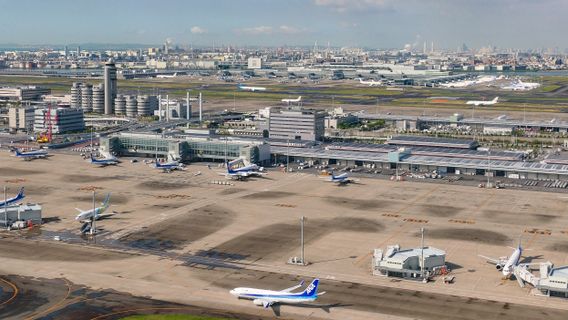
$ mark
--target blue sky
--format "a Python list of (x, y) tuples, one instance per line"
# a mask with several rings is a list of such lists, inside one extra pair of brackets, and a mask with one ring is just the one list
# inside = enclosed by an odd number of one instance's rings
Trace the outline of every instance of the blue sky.
[(35, 44), (96, 43), (127, 43), (160, 44), (168, 38), (179, 44), (210, 45), (216, 44), (281, 46), (279, 45), (313, 45), (316, 40), (321, 47), (330, 42), (332, 46), (364, 46), (380, 48), (398, 48), (412, 43), (421, 48), (424, 41), (434, 41), (437, 47), (455, 48), (465, 42), (471, 47), (494, 45), (501, 47), (525, 48), (552, 47), (567, 48), (568, 12), (568, 0), (185, 0), (6, 0), (0, 0), (0, 43)]

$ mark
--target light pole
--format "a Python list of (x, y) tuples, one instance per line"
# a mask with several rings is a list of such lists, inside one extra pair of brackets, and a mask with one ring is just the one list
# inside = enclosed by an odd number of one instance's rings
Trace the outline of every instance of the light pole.
[(305, 254), (304, 247), (304, 223), (306, 219), (303, 215), (300, 219), (301, 225), (301, 263), (302, 265), (306, 265), (305, 261), (305, 257), (304, 252)]
[(96, 231), (95, 232), (96, 224), (95, 226), (96, 216), (96, 212), (95, 195), (95, 191), (93, 188), (93, 211), (91, 227), (90, 232), (91, 235), (94, 235)]
[(286, 171), (288, 174), (289, 170), (289, 156), (290, 142), (288, 138), (287, 143), (287, 156)]
[(487, 179), (487, 183), (486, 187), (489, 188), (490, 184), (490, 173), (491, 169), (490, 154), (490, 149), (488, 149), (488, 166)]
[(8, 223), (7, 220), (7, 188), (5, 185), (3, 189), (4, 191), (4, 218), (5, 226), (6, 228)]

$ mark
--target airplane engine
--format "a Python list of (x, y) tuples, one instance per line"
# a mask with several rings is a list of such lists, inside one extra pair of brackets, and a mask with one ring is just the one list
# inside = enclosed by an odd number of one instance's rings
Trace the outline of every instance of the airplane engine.
[(498, 271), (501, 271), (503, 269), (503, 265), (499, 264), (495, 264), (497, 265), (495, 266)]
[(263, 306), (263, 301), (259, 299), (255, 299), (254, 298), (253, 303), (258, 306)]

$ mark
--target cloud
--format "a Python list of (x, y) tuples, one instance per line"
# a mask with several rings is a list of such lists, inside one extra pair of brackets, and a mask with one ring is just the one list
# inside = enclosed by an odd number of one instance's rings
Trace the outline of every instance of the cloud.
[(236, 29), (235, 32), (236, 33), (240, 35), (268, 35), (273, 33), (273, 28), (270, 26), (259, 26), (255, 27), (252, 27)]
[(342, 13), (349, 11), (363, 11), (376, 10), (389, 9), (393, 1), (391, 0), (314, 0), (315, 5), (323, 7), (327, 7), (334, 11)]
[(278, 32), (284, 34), (290, 34), (288, 35), (298, 34), (306, 32), (306, 30), (301, 28), (294, 27), (285, 25), (281, 25), (278, 29)]
[(235, 29), (234, 32), (238, 35), (295, 35), (305, 33), (309, 31), (305, 28), (296, 27), (285, 25), (281, 25), (277, 27), (269, 26), (263, 26), (251, 27)]
[(207, 30), (198, 26), (193, 26), (192, 28), (191, 26), (190, 32), (193, 34), (202, 34), (207, 33)]

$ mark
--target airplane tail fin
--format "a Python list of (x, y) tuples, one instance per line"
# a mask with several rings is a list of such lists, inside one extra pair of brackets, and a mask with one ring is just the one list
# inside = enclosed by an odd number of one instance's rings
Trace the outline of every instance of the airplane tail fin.
[(102, 204), (103, 208), (108, 208), (110, 200), (111, 193), (108, 193), (104, 200)]
[(23, 199), (25, 196), (24, 191), (24, 187), (22, 187), (16, 197), (18, 199)]
[(303, 296), (312, 297), (317, 295), (317, 292), (319, 283), (319, 279), (317, 278), (316, 278), (308, 285), (302, 294)]
[(16, 148), (15, 150), (15, 154), (16, 156), (20, 156), (22, 154), (18, 151), (20, 150)]
[(226, 162), (227, 172), (230, 174), (236, 173), (235, 172), (231, 167), (229, 161)]
[(496, 103), (498, 101), (499, 97), (498, 96), (494, 98), (493, 101), (494, 102)]

